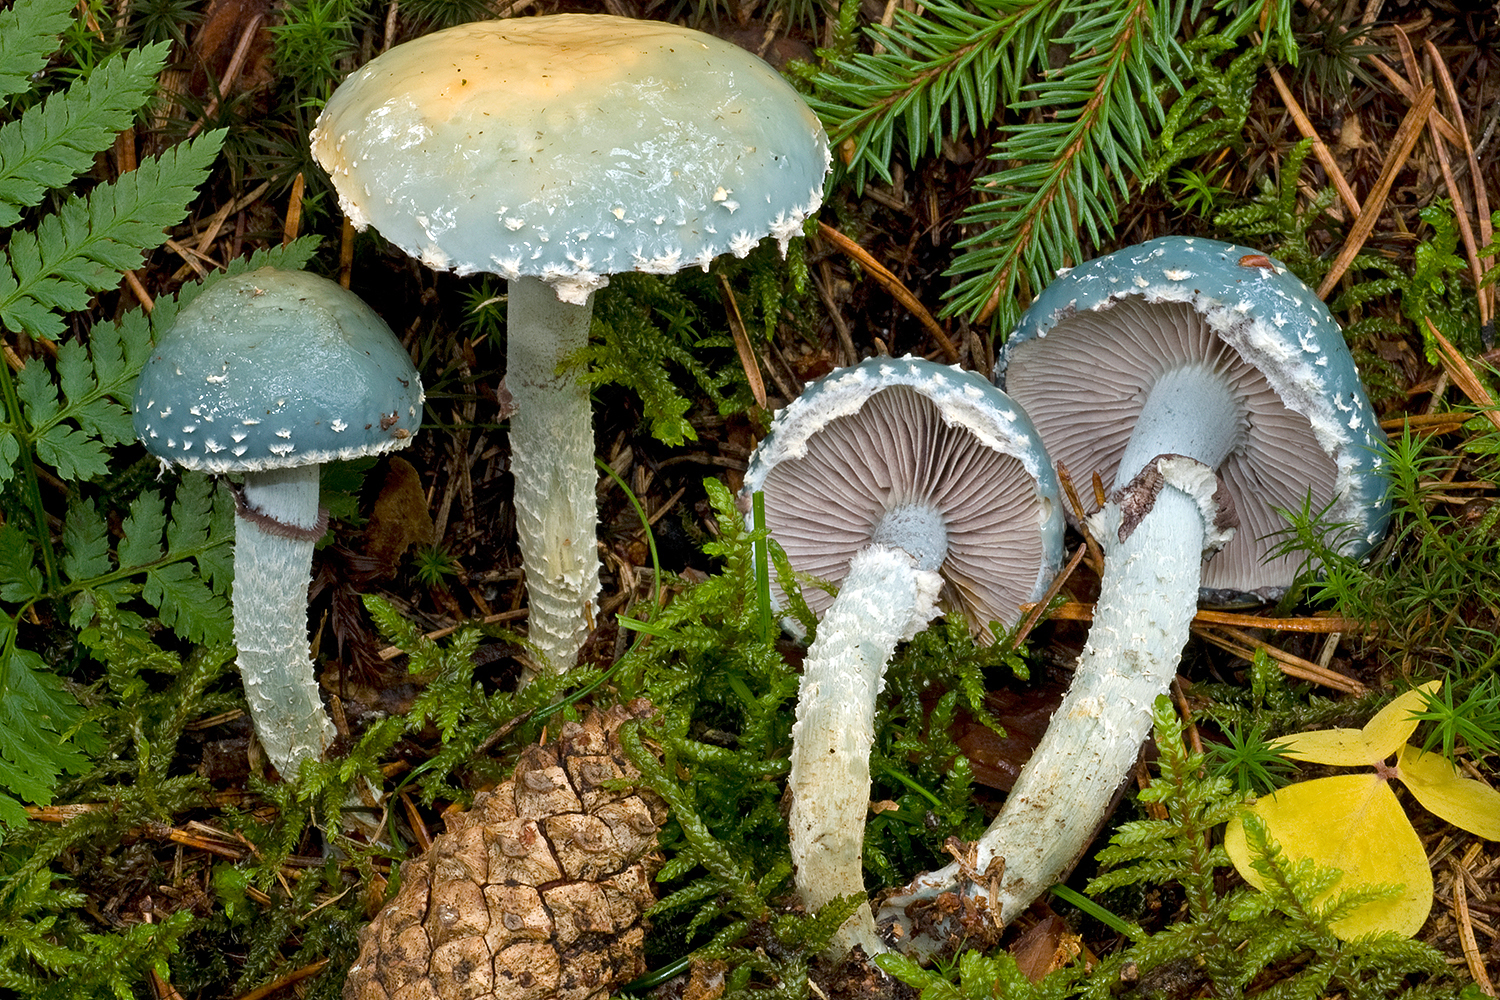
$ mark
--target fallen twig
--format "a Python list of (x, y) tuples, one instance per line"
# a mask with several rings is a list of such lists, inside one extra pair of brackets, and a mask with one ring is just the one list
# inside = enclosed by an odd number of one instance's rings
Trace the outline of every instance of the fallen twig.
[(931, 314), (899, 279), (856, 242), (820, 220), (819, 232), (843, 252), (857, 261), (920, 322), (938, 343), (951, 363), (956, 363), (960, 356), (956, 346)]
[(1371, 233), (1397, 174), (1405, 164), (1426, 123), (1435, 100), (1435, 90), (1430, 84), (1421, 91), (1398, 128), (1391, 151), (1378, 178), (1335, 261), (1317, 292), (1319, 299), (1326, 299), (1361, 249)]

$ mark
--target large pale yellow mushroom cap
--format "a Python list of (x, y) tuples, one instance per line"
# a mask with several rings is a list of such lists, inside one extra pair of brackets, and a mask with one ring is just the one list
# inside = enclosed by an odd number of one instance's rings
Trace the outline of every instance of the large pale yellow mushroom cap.
[(729, 251), (742, 257), (767, 234), (785, 243), (819, 205), (830, 158), (825, 133), (798, 94), (766, 63), (729, 42), (672, 24), (600, 15), (570, 14), (479, 22), (448, 29), (394, 47), (348, 78), (334, 93), (311, 136), (314, 156), (331, 175), (345, 213), (359, 229), (371, 225), (408, 253), (435, 268), (544, 278), (566, 301), (580, 301), (616, 271), (669, 273)]

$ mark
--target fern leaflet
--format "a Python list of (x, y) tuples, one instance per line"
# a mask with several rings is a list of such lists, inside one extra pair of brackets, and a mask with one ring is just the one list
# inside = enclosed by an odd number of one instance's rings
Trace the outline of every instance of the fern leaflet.
[[(8, 636), (0, 651), (0, 731), (6, 738), (0, 742), (0, 787), (29, 802), (48, 804), (58, 779), (64, 773), (81, 773), (88, 767), (91, 754), (99, 748), (95, 727), (82, 725), (83, 710), (64, 689), (61, 679), (48, 671), (42, 658), (33, 651), (15, 648)], [(0, 820), (8, 825), (26, 817), (16, 800), (0, 791)], [(0, 613), (0, 631), (13, 634), (15, 622)]]
[(115, 135), (130, 125), (135, 111), (148, 99), (166, 59), (168, 43), (162, 43), (106, 61), (84, 81), (50, 95), (42, 105), (28, 109), (21, 117), (0, 127), (0, 227), (14, 226), (20, 219), (19, 209), (39, 205), (48, 189), (64, 186), (91, 168), (95, 151), (109, 146)]
[(57, 37), (69, 25), (74, 5), (70, 0), (16, 0), (8, 9), (0, 9), (0, 97), (7, 97), (30, 89), (33, 77), (44, 69), (52, 52), (56, 49)]
[(165, 238), (164, 228), (179, 221), (217, 153), (224, 135), (221, 129), (174, 148), (82, 198), (72, 197), (54, 213), (42, 219), (35, 230), (12, 233), (5, 266), (0, 266), (0, 325), (38, 337), (55, 340), (63, 329), (63, 318), (56, 313), (86, 309), (91, 293), (114, 286), (115, 273), (140, 266), (143, 250), (158, 246)]

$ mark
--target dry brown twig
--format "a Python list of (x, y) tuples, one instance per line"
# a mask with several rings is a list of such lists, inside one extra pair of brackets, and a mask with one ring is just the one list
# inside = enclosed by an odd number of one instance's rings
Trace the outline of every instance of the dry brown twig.
[(895, 275), (855, 241), (823, 222), (819, 222), (819, 233), (847, 255), (854, 259), (915, 317), (939, 345), (947, 356), (949, 363), (956, 363), (960, 356), (956, 346), (931, 314), (916, 297)]
[(1426, 125), (1427, 119), (1435, 100), (1435, 89), (1430, 85), (1422, 89), (1398, 128), (1391, 150), (1375, 183), (1333, 264), (1317, 292), (1318, 298), (1326, 300), (1372, 232), (1397, 174), (1406, 163), (1416, 142)]
[(1367, 688), (1357, 680), (1338, 673), (1264, 642), (1238, 629), (1226, 627), (1208, 628), (1194, 624), (1192, 631), (1201, 638), (1246, 660), (1252, 660), (1257, 652), (1263, 652), (1274, 661), (1281, 672), (1296, 679), (1312, 682), (1355, 696), (1366, 694)]
[(1474, 212), (1478, 225), (1478, 242), (1469, 221), (1467, 205), (1451, 175), (1443, 142), (1438, 141), (1438, 136), (1453, 142), (1437, 125), (1441, 115), (1435, 108), (1430, 118), (1434, 133), (1434, 140), (1465, 244), (1477, 293), (1481, 326), (1493, 323), (1495, 314), (1495, 287), (1481, 287), (1482, 275), (1494, 262), (1492, 257), (1479, 257), (1478, 246), (1489, 246), (1493, 241), (1487, 190), (1474, 150), (1468, 136), (1461, 103), (1450, 73), (1441, 54), (1430, 39), (1425, 39), (1424, 47), (1433, 68), (1433, 74), (1453, 112), (1458, 140), (1453, 144), (1463, 152), (1469, 169), (1474, 198)]
[(1355, 193), (1339, 167), (1333, 153), (1323, 141), (1276, 67), (1267, 63), (1270, 77), (1285, 107), (1304, 138), (1311, 139), (1313, 153), (1325, 170), (1337, 192), (1352, 216), (1360, 216), (1361, 206)]
[(721, 294), (736, 351), (754, 399), (760, 408), (765, 409), (767, 405), (767, 397), (765, 383), (761, 373), (758, 360), (753, 350), (745, 325), (732, 289), (726, 277), (721, 271), (718, 275)]
[(1470, 400), (1482, 408), (1481, 412), (1496, 428), (1500, 430), (1500, 409), (1494, 397), (1483, 384), (1467, 359), (1442, 333), (1428, 317), (1423, 318), (1429, 334), (1433, 338), (1439, 349), (1439, 359), (1452, 382), (1458, 386)]
[(1497, 997), (1496, 990), (1487, 973), (1484, 956), (1479, 947), (1475, 937), (1473, 923), (1469, 910), (1464, 873), (1461, 865), (1455, 860), (1451, 884), (1452, 908), (1464, 961), (1472, 977), (1483, 993), (1490, 997)]
[[(1257, 649), (1264, 649), (1287, 675), (1318, 683), (1351, 694), (1363, 694), (1366, 688), (1360, 682), (1263, 642), (1244, 632), (1242, 628), (1259, 628), (1304, 633), (1359, 633), (1367, 630), (1366, 624), (1353, 619), (1326, 617), (1292, 618), (1270, 618), (1199, 609), (1193, 617), (1193, 631), (1208, 641), (1249, 660)], [(1093, 616), (1093, 604), (1070, 602), (1053, 609), (1049, 619), (1089, 622)], [(1021, 609), (1028, 612), (1037, 605), (1026, 604)]]

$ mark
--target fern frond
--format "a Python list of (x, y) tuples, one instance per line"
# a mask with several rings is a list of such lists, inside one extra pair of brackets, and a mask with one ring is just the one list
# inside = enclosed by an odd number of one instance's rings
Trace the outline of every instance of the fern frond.
[[(35, 565), (34, 550), (29, 536), (14, 525), (0, 526), (0, 601), (18, 605), (29, 603), (44, 596), (46, 584), (42, 575)], [(0, 643), (9, 638), (4, 628), (0, 627)], [(1, 614), (0, 626), (7, 621)]]
[[(233, 518), (233, 502), (226, 487), (212, 485), (206, 477), (192, 477), (176, 493), (167, 532), (168, 550), (177, 560), (173, 578), (166, 577), (165, 570), (147, 571), (148, 584), (144, 596), (151, 601), (153, 578), (157, 578), (165, 599), (157, 605), (163, 621), (184, 637), (199, 643), (227, 642), (232, 632), (232, 617), (227, 599), (232, 572), (231, 526)], [(188, 560), (198, 565), (200, 573), (191, 573)]]
[[(100, 728), (87, 718), (39, 653), (19, 647), (18, 623), (37, 602), (71, 603), (68, 623), (73, 629), (98, 630), (107, 615), (129, 623), (132, 639), (150, 645), (141, 616), (113, 606), (141, 595), (180, 636), (191, 642), (228, 642), (230, 617), (225, 599), (231, 572), (232, 508), (225, 494), (214, 496), (204, 477), (186, 477), (169, 509), (156, 493), (140, 499), (125, 524), (118, 552), (111, 552), (107, 514), (94, 499), (75, 491), (57, 545), (37, 477), (40, 466), (69, 483), (82, 484), (106, 472), (112, 448), (134, 438), (126, 402), (151, 347), (153, 324), (163, 329), (177, 313), (174, 296), (161, 295), (152, 318), (135, 309), (116, 323), (96, 323), (85, 343), (69, 341), (58, 348), (55, 365), (35, 355), (17, 375), (0, 365), (0, 483), (20, 496), (0, 534), (0, 830), (26, 819), (20, 801), (47, 804), (63, 774), (78, 773), (102, 750)], [(150, 81), (165, 57), (165, 46), (157, 46), (108, 60), (89, 75), (20, 114), (7, 101), (0, 140), (0, 328), (53, 337), (65, 326), (60, 310), (83, 309), (93, 293), (115, 285), (118, 270), (139, 266), (143, 251), (161, 244), (167, 227), (178, 223), (219, 149), (222, 132), (178, 147), (82, 197), (72, 197), (26, 232), (6, 232), (24, 208), (39, 203), (46, 190), (72, 181), (148, 97)], [(73, 18), (71, 0), (18, 0), (0, 12), (0, 98), (28, 90)], [(315, 243), (305, 239), (229, 265), (229, 273), (261, 265), (303, 266)], [(216, 279), (183, 289), (183, 302)]]
[(218, 152), (225, 133), (220, 129), (173, 148), (81, 198), (70, 198), (56, 212), (43, 218), (34, 231), (14, 232), (0, 268), (0, 326), (37, 337), (55, 340), (64, 328), (60, 313), (86, 309), (91, 294), (114, 286), (116, 273), (140, 266), (144, 252), (161, 244), (166, 238), (164, 230), (180, 221)]
[[(32, 441), (38, 458), (53, 468), (59, 477), (66, 480), (87, 479), (103, 473), (107, 467), (104, 440), (66, 422), (65, 410), (59, 388), (41, 363), (27, 365), (16, 377), (16, 392), (25, 409), (27, 421), (36, 431)], [(76, 366), (78, 358), (86, 349), (73, 341), (59, 349), (59, 366)], [(10, 465), (0, 465), (0, 482), (9, 477)], [(95, 407), (94, 417), (108, 423), (102, 411)], [(82, 388), (74, 378), (74, 389)]]
[(72, 625), (82, 629), (92, 620), (102, 592), (109, 603), (126, 600), (139, 588), (142, 598), (157, 610), (160, 620), (187, 641), (203, 644), (229, 643), (232, 636), (232, 620), (227, 595), (230, 573), (233, 503), (225, 487), (216, 488), (205, 474), (185, 473), (172, 504), (170, 521), (163, 497), (151, 490), (136, 497), (121, 527), (121, 537), (115, 557), (111, 557), (105, 521), (91, 500), (76, 500), (70, 507), (64, 526), (62, 568), (69, 581), (62, 594), (76, 597)]
[[(161, 544), (162, 533), (156, 533), (158, 554), (154, 562), (145, 566), (144, 599), (157, 609), (161, 621), (190, 642), (204, 644), (227, 643), (232, 639), (232, 617), (224, 586), (230, 577), (220, 569), (217, 579), (220, 589), (216, 592), (205, 578), (194, 570), (194, 561), (220, 567), (231, 559), (229, 524), (233, 504), (225, 489), (215, 490), (205, 475), (186, 475), (174, 498), (170, 522), (165, 523), (165, 546)], [(218, 532), (209, 531), (214, 520), (220, 527)]]
[[(181, 306), (226, 276), (265, 265), (299, 270), (311, 256), (317, 244), (316, 238), (306, 238), (232, 262), (225, 271), (182, 289), (177, 296), (160, 296), (149, 319), (140, 309), (129, 311), (117, 324), (101, 323), (92, 326), (87, 345), (71, 340), (59, 346), (55, 380), (41, 361), (30, 362), (15, 376), (16, 390), (25, 418), (19, 425), (0, 420), (0, 485), (10, 479), (20, 452), (19, 439), (27, 440), (38, 458), (64, 480), (85, 481), (106, 471), (109, 448), (135, 439), (128, 406), (138, 374), (152, 347), (153, 331), (169, 328)], [(202, 565), (204, 573), (228, 579), (228, 564)]]
[(92, 500), (81, 500), (71, 505), (64, 523), (63, 538), (64, 552), (62, 562), (63, 571), (70, 580), (84, 580), (105, 575), (115, 567), (110, 555), (108, 526)]
[(0, 127), (0, 228), (13, 226), (21, 219), (19, 210), (39, 204), (48, 189), (63, 187), (92, 166), (94, 155), (110, 146), (116, 134), (129, 126), (136, 110), (147, 102), (167, 57), (169, 43), (162, 43), (109, 59), (83, 81), (50, 95), (42, 105), (26, 110), (21, 117)]
[[(58, 779), (64, 773), (82, 773), (89, 765), (89, 754), (98, 744), (92, 730), (80, 728), (84, 712), (65, 690), (61, 679), (47, 670), (44, 660), (34, 652), (13, 647), (13, 637), (0, 637), (0, 732), (6, 735), (0, 746), (0, 787), (31, 803), (49, 804)], [(13, 632), (14, 622), (7, 618), (0, 631)]]
[(29, 90), (34, 76), (45, 68), (51, 54), (57, 49), (57, 37), (71, 22), (74, 3), (70, 0), (17, 0), (7, 8), (0, 10), (0, 99)]

